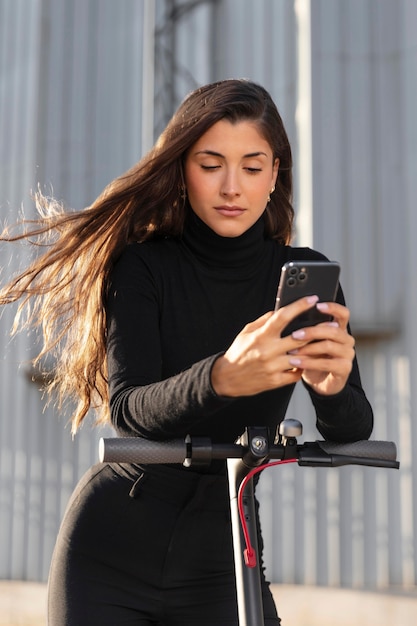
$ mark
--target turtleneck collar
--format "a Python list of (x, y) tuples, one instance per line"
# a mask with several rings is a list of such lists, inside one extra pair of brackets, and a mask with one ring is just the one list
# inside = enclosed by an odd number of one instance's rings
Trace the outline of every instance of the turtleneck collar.
[(186, 220), (182, 241), (194, 257), (198, 261), (208, 270), (222, 270), (222, 272), (235, 274), (240, 272), (245, 275), (257, 270), (265, 253), (264, 220), (262, 215), (255, 224), (241, 235), (237, 237), (223, 237), (217, 234), (200, 219), (191, 209)]

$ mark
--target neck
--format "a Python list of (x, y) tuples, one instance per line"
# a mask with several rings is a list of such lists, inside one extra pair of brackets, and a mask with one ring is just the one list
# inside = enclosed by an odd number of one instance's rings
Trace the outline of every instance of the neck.
[(220, 268), (227, 273), (242, 270), (256, 269), (262, 259), (265, 241), (264, 234), (264, 221), (262, 215), (254, 225), (238, 237), (223, 237), (217, 234), (200, 219), (194, 212), (190, 212), (187, 218), (183, 236), (183, 242), (197, 260), (206, 267), (211, 269)]

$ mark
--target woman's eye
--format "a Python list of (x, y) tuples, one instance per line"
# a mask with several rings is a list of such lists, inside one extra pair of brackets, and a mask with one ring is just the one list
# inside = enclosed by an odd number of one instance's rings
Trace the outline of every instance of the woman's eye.
[(248, 168), (245, 168), (248, 172), (252, 174), (253, 173), (257, 173), (262, 171), (262, 169), (260, 168), (246, 167)]
[(201, 168), (204, 170), (214, 170), (219, 168), (221, 166), (217, 165), (203, 165), (202, 163)]

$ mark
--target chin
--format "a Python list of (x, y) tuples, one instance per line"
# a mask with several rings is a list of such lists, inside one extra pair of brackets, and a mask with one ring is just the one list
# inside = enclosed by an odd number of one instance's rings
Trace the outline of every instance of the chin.
[(235, 238), (240, 236), (250, 228), (250, 226), (242, 226), (238, 227), (237, 225), (226, 225), (222, 227), (214, 226), (216, 227), (210, 226), (214, 232), (218, 235), (222, 237), (229, 238)]

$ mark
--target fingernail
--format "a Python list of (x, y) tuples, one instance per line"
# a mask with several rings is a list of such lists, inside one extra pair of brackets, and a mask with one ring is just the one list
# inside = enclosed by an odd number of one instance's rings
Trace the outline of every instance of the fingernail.
[(321, 311), (326, 311), (330, 308), (329, 307), (327, 303), (318, 303), (315, 307)]
[(296, 339), (303, 339), (305, 336), (305, 331), (301, 329), (300, 329), (298, 330), (297, 330), (292, 333), (292, 337)]
[(332, 321), (330, 322), (328, 322), (327, 325), (329, 326), (338, 328), (339, 326), (338, 322)]
[(312, 305), (316, 303), (319, 299), (317, 295), (307, 296), (307, 303)]
[(301, 360), (297, 358), (291, 358), (290, 357), (289, 362), (292, 366), (297, 367), (301, 364)]
[(289, 353), (286, 354), (294, 355), (298, 353), (298, 349), (294, 349), (287, 352)]

